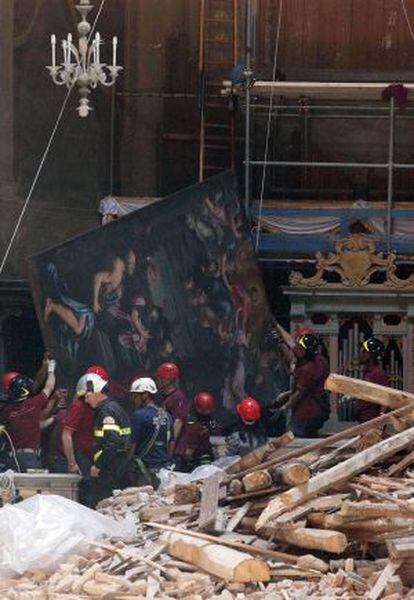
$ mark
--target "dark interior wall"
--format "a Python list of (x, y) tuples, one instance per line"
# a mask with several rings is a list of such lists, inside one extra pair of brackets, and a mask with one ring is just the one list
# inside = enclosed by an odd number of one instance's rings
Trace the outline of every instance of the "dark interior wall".
[[(414, 81), (414, 43), (409, 31), (400, 0), (285, 0), (282, 5), (280, 38), (277, 62), (278, 68), (286, 79), (292, 81), (381, 81), (385, 82)], [(305, 151), (305, 131), (304, 112), (296, 118), (280, 119), (273, 122), (269, 159), (353, 162), (387, 162), (389, 121), (385, 110), (382, 119), (311, 118), (308, 123), (308, 149)], [(331, 198), (364, 197), (368, 199), (386, 199), (386, 171), (370, 169), (308, 169), (306, 176), (303, 169), (269, 169), (267, 197), (278, 193), (292, 198), (292, 188), (304, 191), (301, 197), (309, 197), (309, 190), (315, 196), (326, 190)], [(257, 49), (255, 71), (255, 78), (270, 78), (273, 64), (280, 0), (257, 0)], [(413, 145), (414, 121), (405, 118), (405, 114), (397, 111), (396, 134), (396, 161), (412, 163), (414, 159)], [(411, 171), (397, 172), (395, 180), (396, 198), (411, 199), (414, 188), (414, 180)], [(255, 118), (255, 146), (259, 159), (263, 158), (267, 112), (262, 110), (263, 116)], [(414, 23), (414, 7), (407, 3), (410, 21)], [(387, 107), (378, 96), (378, 106)]]
[[(289, 74), (296, 75), (299, 71), (307, 75), (306, 80), (312, 75), (311, 70), (332, 70), (359, 71), (371, 79), (376, 79), (381, 72), (400, 69), (408, 72), (414, 65), (413, 44), (402, 8), (400, 0), (284, 0), (283, 5), (279, 55), (280, 67)], [(256, 0), (258, 19), (258, 67), (271, 69), (273, 56), (279, 10), (280, 0)], [(414, 21), (414, 8), (407, 2), (410, 20)]]
[[(117, 34), (120, 41), (120, 62), (125, 66), (117, 85), (115, 131), (115, 193), (127, 196), (168, 194), (197, 180), (199, 120), (197, 105), (199, 22), (199, 1), (192, 0), (106, 0), (99, 22), (99, 30), (106, 43), (102, 53), (108, 53), (111, 36)], [(50, 35), (53, 31), (59, 39), (75, 29), (78, 17), (72, 0), (0, 0), (0, 73), (2, 84), (0, 99), (0, 206), (5, 216), (0, 223), (0, 253), (5, 249), (65, 95), (65, 89), (53, 84), (44, 66), (50, 62)], [(289, 79), (411, 79), (414, 58), (413, 45), (399, 0), (284, 0), (279, 57), (279, 66)], [(109, 142), (111, 90), (99, 88), (91, 94), (93, 111), (87, 119), (79, 119), (75, 111), (78, 99), (76, 91), (70, 99), (3, 276), (10, 278), (24, 278), (24, 257), (89, 229), (98, 223), (97, 202), (109, 190)], [(310, 124), (311, 158), (332, 160), (382, 160), (386, 154), (387, 126), (385, 121), (318, 121)], [(298, 185), (319, 190), (327, 187), (384, 189), (383, 176), (376, 173), (312, 173), (305, 182), (298, 172), (289, 171), (275, 177), (274, 187), (283, 182), (288, 190)], [(280, 0), (256, 0), (257, 28), (256, 78), (270, 76)], [(303, 123), (293, 120), (287, 125), (279, 122), (274, 155), (283, 158), (303, 156)], [(397, 158), (402, 161), (414, 161), (412, 121), (401, 121), (397, 126)], [(397, 187), (408, 192), (414, 187), (410, 172), (396, 176)], [(262, 152), (264, 126), (258, 120), (256, 127), (258, 155)], [(243, 46), (243, 19), (244, 1), (240, 1), (239, 48)], [(94, 0), (95, 12), (99, 2)], [(410, 17), (414, 21), (414, 8)]]

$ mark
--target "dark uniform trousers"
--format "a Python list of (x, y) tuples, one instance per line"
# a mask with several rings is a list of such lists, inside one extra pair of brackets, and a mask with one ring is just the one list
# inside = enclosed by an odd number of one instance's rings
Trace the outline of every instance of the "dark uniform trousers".
[(128, 415), (118, 402), (108, 397), (95, 409), (94, 430), (95, 443), (94, 464), (100, 471), (99, 476), (94, 479), (94, 505), (104, 498), (111, 496), (114, 489), (123, 487), (123, 479), (127, 466), (127, 452), (131, 444), (131, 425)]

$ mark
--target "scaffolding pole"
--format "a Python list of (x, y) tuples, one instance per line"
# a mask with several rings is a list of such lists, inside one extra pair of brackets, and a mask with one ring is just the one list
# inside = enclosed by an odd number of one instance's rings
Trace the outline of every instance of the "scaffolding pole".
[(247, 216), (250, 205), (250, 152), (251, 120), (251, 96), (252, 70), (251, 66), (252, 46), (252, 0), (246, 0), (245, 29), (245, 64), (244, 73), (245, 95), (245, 101), (246, 105), (245, 112), (245, 158), (244, 162), (245, 168), (245, 179), (244, 183), (245, 191), (245, 211)]
[(389, 116), (390, 120), (389, 133), (388, 166), (388, 175), (387, 198), (387, 224), (386, 231), (387, 251), (391, 252), (392, 215), (393, 199), (393, 188), (394, 166), (395, 135), (395, 100), (392, 95), (390, 98)]

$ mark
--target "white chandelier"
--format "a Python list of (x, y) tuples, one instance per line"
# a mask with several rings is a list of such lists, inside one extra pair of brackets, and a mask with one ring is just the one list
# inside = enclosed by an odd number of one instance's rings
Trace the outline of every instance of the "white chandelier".
[(47, 67), (55, 84), (60, 85), (65, 85), (70, 88), (77, 83), (80, 96), (80, 100), (77, 110), (80, 117), (87, 117), (92, 109), (88, 98), (91, 89), (97, 88), (98, 83), (108, 87), (114, 84), (122, 67), (116, 64), (118, 38), (114, 36), (112, 42), (113, 53), (112, 58), (112, 65), (101, 63), (100, 48), (102, 41), (98, 31), (90, 45), (89, 38), (91, 26), (86, 17), (93, 8), (89, 0), (80, 0), (80, 4), (75, 7), (82, 17), (77, 27), (79, 35), (78, 48), (73, 43), (71, 34), (67, 34), (67, 39), (62, 39), (63, 63), (56, 65), (56, 36), (51, 34), (52, 65)]

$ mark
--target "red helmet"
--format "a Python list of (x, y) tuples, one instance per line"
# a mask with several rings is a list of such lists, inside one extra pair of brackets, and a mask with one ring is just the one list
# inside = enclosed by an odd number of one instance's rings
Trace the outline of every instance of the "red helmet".
[(2, 386), (3, 390), (7, 392), (9, 389), (11, 381), (16, 377), (22, 375), (18, 372), (11, 371), (4, 373), (4, 374), (2, 378)]
[(85, 375), (88, 374), (94, 374), (98, 375), (107, 382), (109, 381), (109, 376), (106, 370), (102, 367), (98, 365), (92, 365), (85, 371)]
[(315, 329), (314, 329), (310, 327), (299, 327), (294, 331), (294, 336), (296, 340), (300, 339), (302, 336), (310, 334), (311, 335), (315, 335)]
[(178, 367), (175, 363), (169, 362), (165, 362), (160, 365), (156, 371), (155, 376), (159, 377), (167, 380), (174, 381), (180, 378), (180, 371)]
[(198, 392), (194, 398), (194, 407), (196, 411), (200, 414), (205, 415), (211, 414), (215, 409), (215, 400), (213, 395), (207, 392)]
[(238, 405), (237, 403), (236, 409), (239, 415), (243, 420), (248, 421), (256, 421), (260, 418), (261, 414), (260, 407), (259, 403), (254, 399), (250, 397), (245, 397)]

